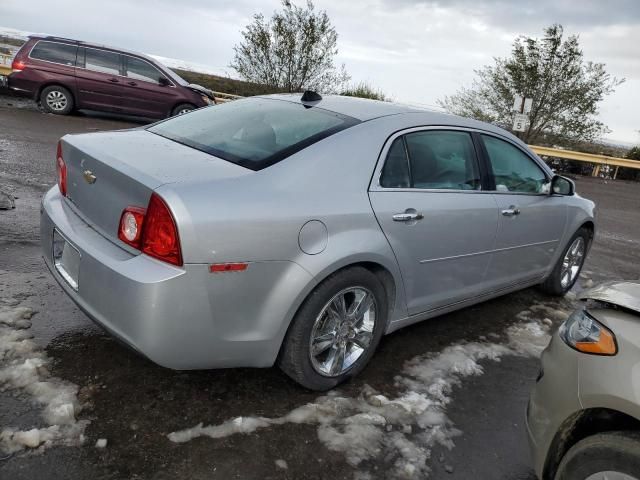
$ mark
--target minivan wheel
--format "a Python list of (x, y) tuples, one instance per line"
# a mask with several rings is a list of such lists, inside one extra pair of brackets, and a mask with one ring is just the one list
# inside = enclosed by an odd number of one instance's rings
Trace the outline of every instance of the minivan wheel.
[(588, 248), (590, 239), (589, 231), (585, 228), (580, 228), (573, 236), (559, 258), (557, 263), (549, 276), (541, 285), (541, 289), (550, 295), (561, 296), (567, 293), (573, 286), (578, 278), (583, 266)]
[(66, 88), (59, 86), (49, 86), (42, 90), (40, 97), (40, 102), (41, 106), (45, 112), (61, 115), (67, 115), (74, 109), (74, 102), (72, 94)]
[(610, 432), (602, 434), (597, 434), (586, 438), (575, 444), (564, 456), (555, 475), (555, 480), (640, 480), (640, 435), (636, 432)]
[(172, 116), (181, 115), (189, 112), (197, 108), (193, 105), (188, 103), (178, 104), (172, 111)]
[(375, 275), (363, 267), (350, 267), (327, 278), (307, 297), (294, 318), (284, 341), (278, 361), (280, 368), (295, 381), (308, 389), (321, 391), (328, 390), (358, 374), (370, 360), (383, 334), (387, 322), (388, 302), (384, 287)]

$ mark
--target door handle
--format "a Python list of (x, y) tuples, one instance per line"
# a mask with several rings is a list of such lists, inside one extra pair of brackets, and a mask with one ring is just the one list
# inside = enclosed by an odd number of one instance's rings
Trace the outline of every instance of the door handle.
[(520, 214), (521, 212), (518, 206), (513, 205), (506, 209), (502, 210), (502, 215), (505, 216), (512, 217)]
[(113, 83), (119, 83), (119, 80), (115, 78), (110, 78), (107, 80)]
[(137, 86), (137, 83), (133, 81), (129, 81), (131, 82), (127, 82), (128, 85), (133, 86)]
[(425, 217), (420, 213), (408, 213), (404, 212), (406, 213), (402, 213), (394, 214), (393, 217), (392, 217), (394, 221), (403, 222), (405, 222), (419, 220), (423, 219)]

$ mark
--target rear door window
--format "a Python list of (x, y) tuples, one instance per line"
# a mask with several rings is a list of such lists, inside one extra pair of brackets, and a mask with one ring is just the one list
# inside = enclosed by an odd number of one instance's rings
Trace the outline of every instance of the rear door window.
[(197, 110), (185, 115), (178, 116), (150, 127), (149, 131), (193, 148), (203, 151), (253, 170), (263, 169), (331, 135), (358, 123), (357, 119), (320, 108), (306, 106), (300, 103), (266, 98), (249, 98)]
[(120, 75), (121, 56), (117, 53), (109, 51), (90, 48), (86, 48), (85, 59), (85, 68), (93, 71), (115, 75)]
[(29, 56), (34, 59), (70, 66), (75, 66), (78, 46), (46, 41), (39, 41), (30, 52)]
[(126, 56), (126, 76), (133, 79), (137, 80), (150, 82), (158, 84), (159, 78), (165, 76), (149, 63), (143, 60)]

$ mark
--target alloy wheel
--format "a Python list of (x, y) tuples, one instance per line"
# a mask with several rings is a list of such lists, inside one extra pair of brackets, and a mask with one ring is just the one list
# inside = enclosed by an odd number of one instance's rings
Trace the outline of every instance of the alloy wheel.
[(45, 101), (46, 101), (47, 105), (51, 110), (56, 111), (63, 111), (67, 106), (68, 101), (66, 96), (62, 92), (54, 90), (47, 94)]
[(585, 480), (640, 480), (638, 477), (632, 476), (625, 473), (613, 471), (605, 471), (601, 472), (595, 473), (586, 478)]
[(363, 356), (371, 344), (376, 320), (377, 304), (373, 293), (365, 287), (350, 287), (339, 292), (327, 303), (316, 318), (312, 330), (309, 351), (312, 366), (319, 374), (329, 377), (336, 377), (342, 375), (354, 366), (357, 360)]
[(567, 288), (572, 285), (579, 273), (582, 266), (585, 250), (585, 242), (583, 238), (579, 236), (574, 240), (564, 256), (560, 274), (560, 280), (562, 288)]

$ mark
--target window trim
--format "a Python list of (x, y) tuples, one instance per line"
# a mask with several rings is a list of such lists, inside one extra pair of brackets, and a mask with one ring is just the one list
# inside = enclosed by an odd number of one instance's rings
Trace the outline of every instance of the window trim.
[[(80, 46), (76, 44), (49, 40), (43, 39), (39, 39), (33, 46), (29, 51), (28, 58), (35, 61), (40, 62), (44, 62), (56, 65), (59, 65), (71, 68), (78, 68), (78, 53)], [(31, 56), (32, 51), (42, 42), (75, 47), (76, 49), (76, 56), (74, 65), (68, 65), (64, 63), (57, 62), (36, 58)]]
[(515, 195), (538, 196), (549, 196), (550, 193), (541, 192), (537, 193), (525, 192), (513, 192), (509, 191), (505, 192), (496, 190), (495, 176), (489, 155), (483, 140), (481, 136), (489, 136), (507, 143), (514, 147), (531, 160), (542, 172), (546, 179), (546, 183), (550, 182), (552, 177), (545, 165), (541, 165), (539, 160), (517, 144), (502, 136), (494, 134), (490, 132), (478, 131), (477, 133), (479, 146), (480, 146), (485, 165), (492, 189), (491, 193), (502, 195)]
[[(420, 126), (408, 128), (396, 132), (387, 138), (379, 156), (368, 191), (403, 192), (449, 193), (484, 194), (493, 192), (485, 189), (487, 185), (487, 174), (481, 152), (478, 150), (478, 146), (474, 137), (476, 130), (471, 128), (455, 126), (441, 125), (435, 125), (431, 126)], [(411, 184), (410, 188), (384, 187), (380, 184), (383, 169), (386, 162), (388, 153), (392, 145), (397, 138), (402, 137), (415, 132), (422, 132), (424, 131), (455, 131), (468, 133), (473, 146), (476, 164), (480, 178), (481, 188), (476, 190), (452, 189), (417, 188), (413, 187), (413, 179), (411, 175), (410, 159), (407, 150), (406, 139), (403, 138), (403, 144), (405, 148), (405, 152), (409, 166), (410, 180)]]

